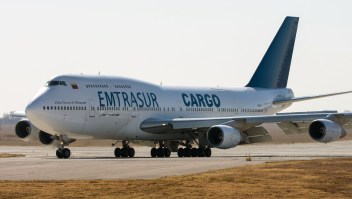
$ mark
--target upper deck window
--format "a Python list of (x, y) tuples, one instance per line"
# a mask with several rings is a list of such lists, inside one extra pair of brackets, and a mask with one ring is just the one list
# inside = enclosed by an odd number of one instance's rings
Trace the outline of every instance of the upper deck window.
[(61, 85), (62, 86), (67, 86), (65, 82), (66, 81), (48, 81), (45, 86), (48, 87), (57, 86)]

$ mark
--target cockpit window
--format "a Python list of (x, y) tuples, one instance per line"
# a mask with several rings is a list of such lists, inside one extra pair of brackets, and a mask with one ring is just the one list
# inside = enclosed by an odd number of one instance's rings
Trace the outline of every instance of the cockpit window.
[(59, 85), (63, 86), (67, 86), (65, 82), (66, 81), (48, 81), (45, 85), (46, 87), (59, 86)]

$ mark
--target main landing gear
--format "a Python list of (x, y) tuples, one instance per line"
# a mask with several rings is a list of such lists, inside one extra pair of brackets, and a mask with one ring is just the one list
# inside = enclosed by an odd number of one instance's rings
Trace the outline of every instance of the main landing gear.
[(126, 141), (123, 141), (123, 148), (117, 148), (119, 147), (115, 148), (115, 149), (114, 153), (116, 158), (123, 157), (134, 157), (135, 153), (135, 152), (134, 148), (133, 148), (128, 145), (130, 143)]
[(64, 148), (62, 147), (56, 150), (56, 154), (57, 158), (62, 159), (62, 158), (66, 159), (70, 157), (71, 153), (69, 149), (68, 148)]
[(192, 148), (189, 146), (185, 148), (179, 148), (177, 152), (179, 158), (180, 157), (211, 157), (211, 148), (205, 147), (207, 148), (202, 147), (196, 148)]
[(171, 153), (171, 151), (167, 148), (169, 147), (161, 146), (158, 148), (153, 147), (151, 150), (151, 157), (170, 157)]
[(76, 141), (76, 139), (73, 139), (63, 135), (59, 135), (61, 136), (51, 136), (50, 138), (51, 142), (55, 142), (55, 146), (56, 146), (59, 148), (56, 150), (56, 154), (57, 158), (62, 159), (67, 159), (71, 156), (71, 152), (69, 148), (63, 148), (71, 143)]
[(193, 139), (193, 141), (200, 147), (196, 148), (193, 148), (192, 145), (192, 140), (186, 140), (186, 142), (185, 144), (181, 142), (180, 144), (186, 147), (184, 148), (178, 148), (177, 153), (179, 158), (180, 157), (211, 157), (212, 152), (210, 147), (206, 147), (205, 144), (198, 141), (190, 134), (190, 135)]
[[(199, 148), (192, 148), (191, 140), (187, 140), (186, 143), (180, 142), (175, 145), (170, 144), (169, 142), (159, 141), (159, 148), (153, 147), (150, 153), (152, 158), (153, 157), (170, 157), (172, 151), (173, 152), (177, 152), (178, 157), (211, 157), (212, 151), (211, 153), (211, 148), (207, 147), (204, 147), (197, 142), (196, 143), (198, 144)], [(179, 144), (185, 146), (185, 148), (178, 148)]]

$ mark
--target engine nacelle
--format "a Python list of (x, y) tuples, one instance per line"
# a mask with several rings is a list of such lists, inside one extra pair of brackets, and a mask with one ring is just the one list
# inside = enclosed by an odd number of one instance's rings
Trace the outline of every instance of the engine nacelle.
[(337, 123), (327, 119), (317, 119), (312, 122), (309, 127), (309, 133), (310, 137), (316, 141), (325, 143), (334, 141), (347, 135), (344, 129)]
[(214, 147), (224, 149), (232, 148), (236, 146), (241, 142), (242, 138), (240, 131), (232, 127), (225, 125), (215, 125), (210, 128), (209, 129), (206, 135), (206, 138), (209, 144), (210, 144)]
[(27, 119), (23, 119), (16, 124), (15, 128), (15, 132), (18, 137), (27, 142), (31, 141), (35, 141), (39, 139), (39, 134), (40, 130), (31, 124), (31, 122)]
[[(59, 146), (60, 143), (59, 143), (58, 139), (54, 136), (43, 131), (40, 131), (39, 134), (39, 140), (42, 144), (47, 145), (52, 145)], [(55, 143), (56, 142), (58, 143)]]
[(75, 139), (71, 139), (66, 137), (64, 137), (60, 140), (58, 137), (45, 132), (40, 130), (33, 125), (28, 119), (23, 119), (16, 124), (15, 129), (16, 135), (23, 140), (27, 142), (31, 141), (35, 141), (39, 140), (42, 144), (49, 146), (57, 147), (57, 148), (63, 145), (67, 145), (70, 143), (75, 141)]
[(52, 146), (53, 147), (58, 148), (62, 146), (66, 146), (75, 141), (76, 141), (76, 139), (68, 138), (67, 136), (63, 136), (57, 137), (59, 136), (52, 135), (43, 131), (40, 131), (39, 134), (39, 141), (43, 144), (48, 146)]

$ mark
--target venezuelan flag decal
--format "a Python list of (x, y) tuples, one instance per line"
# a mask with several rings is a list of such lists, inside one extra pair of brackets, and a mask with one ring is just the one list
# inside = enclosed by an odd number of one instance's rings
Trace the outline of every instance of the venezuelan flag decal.
[(76, 83), (71, 83), (71, 87), (74, 89), (78, 89), (78, 87)]

